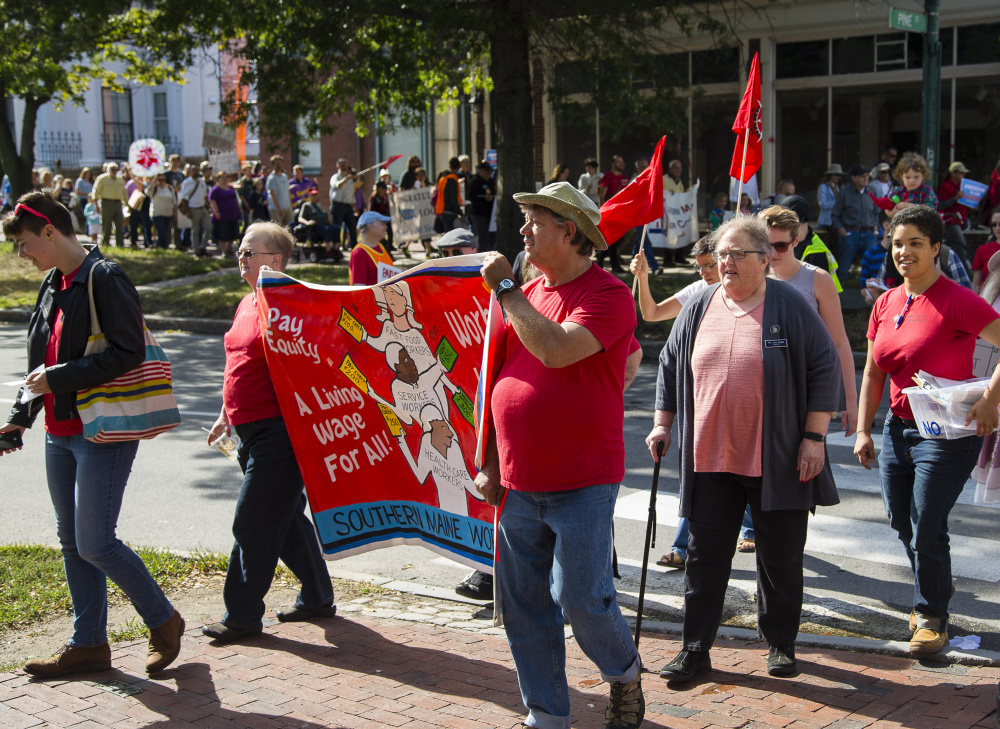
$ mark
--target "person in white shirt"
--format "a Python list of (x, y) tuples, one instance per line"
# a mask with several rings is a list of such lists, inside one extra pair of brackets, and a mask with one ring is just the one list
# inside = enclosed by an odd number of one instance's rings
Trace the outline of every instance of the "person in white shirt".
[(188, 176), (181, 185), (179, 205), (186, 200), (191, 222), (191, 239), (194, 256), (203, 257), (208, 256), (207, 245), (207, 239), (210, 223), (209, 213), (207, 207), (207, 187), (205, 182), (199, 178), (201, 173), (199, 166), (192, 164), (188, 170)]
[(332, 223), (336, 226), (347, 226), (351, 247), (357, 244), (357, 236), (355, 210), (355, 201), (356, 191), (363, 183), (350, 167), (346, 159), (342, 158), (337, 161), (338, 171), (330, 178), (330, 198), (331, 206), (330, 213)]
[(585, 172), (579, 177), (577, 188), (595, 203), (600, 208), (600, 204), (598, 188), (602, 175), (599, 171), (599, 166), (598, 161), (594, 158), (589, 158), (584, 162)]
[(279, 154), (270, 158), (272, 172), (268, 175), (265, 187), (267, 191), (268, 203), (268, 211), (273, 222), (287, 226), (293, 220), (290, 195), (290, 183), (288, 177), (283, 171), (283, 159)]

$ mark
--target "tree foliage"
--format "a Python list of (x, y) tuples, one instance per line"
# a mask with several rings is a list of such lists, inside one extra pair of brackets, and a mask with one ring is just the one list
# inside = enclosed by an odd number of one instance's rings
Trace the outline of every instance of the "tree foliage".
[[(28, 189), (34, 160), (34, 137), (38, 109), (49, 101), (59, 107), (67, 103), (83, 104), (87, 90), (94, 81), (117, 90), (130, 83), (155, 85), (167, 81), (181, 81), (184, 68), (191, 64), (193, 51), (226, 31), (218, 0), (148, 0), (136, 3), (129, 0), (90, 0), (60, 3), (35, 0), (0, 0), (0, 48), (4, 48), (0, 58), (0, 166), (10, 177), (15, 197)], [(19, 97), (25, 102), (19, 155), (4, 98)]]
[[(275, 141), (289, 139), (298, 121), (305, 121), (308, 133), (332, 133), (335, 118), (352, 112), (358, 134), (365, 135), (373, 125), (383, 130), (420, 125), (434, 104), (456, 103), (461, 94), (491, 91), (499, 174), (498, 248), (510, 255), (518, 246), (516, 212), (510, 194), (533, 187), (531, 58), (544, 58), (546, 68), (564, 71), (546, 80), (550, 101), (561, 115), (582, 114), (581, 96), (612, 118), (611, 129), (645, 124), (654, 143), (667, 126), (679, 124), (686, 105), (677, 104), (677, 91), (689, 82), (670, 73), (669, 55), (680, 38), (695, 31), (725, 39), (733, 24), (725, 13), (746, 7), (718, 2), (686, 3), (675, 0), (409, 0), (347, 0), (334, 10), (303, 0), (254, 4), (241, 10), (241, 33), (230, 49), (244, 59), (243, 82), (256, 88), (261, 137)], [(227, 101), (233, 120), (246, 118), (249, 107), (235, 93)], [(675, 28), (673, 38), (662, 29)]]

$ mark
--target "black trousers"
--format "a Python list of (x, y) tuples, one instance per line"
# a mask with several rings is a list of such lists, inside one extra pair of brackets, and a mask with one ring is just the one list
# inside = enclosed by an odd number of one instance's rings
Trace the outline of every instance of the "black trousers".
[(713, 645), (721, 619), (725, 596), (745, 507), (749, 503), (755, 531), (758, 599), (758, 633), (771, 645), (782, 645), (794, 642), (799, 626), (803, 594), (803, 557), (808, 525), (808, 510), (782, 510), (762, 511), (761, 506), (761, 479), (726, 473), (695, 473), (690, 533), (685, 573), (685, 616), (683, 630), (683, 645), (686, 650), (709, 650)]

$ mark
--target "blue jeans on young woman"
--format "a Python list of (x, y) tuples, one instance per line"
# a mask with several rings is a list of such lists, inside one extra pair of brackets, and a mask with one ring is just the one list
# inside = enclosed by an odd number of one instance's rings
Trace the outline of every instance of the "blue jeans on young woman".
[(64, 568), (74, 610), (74, 632), (68, 644), (81, 647), (91, 647), (107, 643), (107, 578), (111, 579), (129, 598), (145, 624), (151, 628), (162, 626), (172, 617), (174, 609), (139, 557), (115, 535), (124, 491), (138, 447), (138, 440), (110, 443), (93, 443), (81, 436), (46, 436), (45, 454), (47, 482), (56, 517), (57, 531), (63, 556)]
[(280, 558), (303, 585), (294, 603), (297, 608), (316, 608), (332, 605), (334, 598), (332, 582), (312, 523), (304, 512), (306, 501), (303, 482), (284, 421), (279, 416), (234, 426), (234, 430), (240, 439), (238, 462), (245, 473), (233, 522), (234, 543), (223, 589), (223, 597), (226, 609), (222, 622), (229, 627), (237, 629), (252, 629), (260, 626), (265, 610), (264, 598), (270, 588)]
[[(682, 516), (679, 521), (671, 551), (676, 553), (686, 560), (689, 540), (689, 520)], [(755, 540), (755, 534), (749, 505), (747, 505), (744, 513), (739, 540)]]
[(570, 705), (565, 663), (564, 615), (568, 617), (581, 650), (597, 665), (606, 683), (635, 681), (641, 667), (634, 640), (618, 605), (612, 573), (612, 518), (619, 485), (609, 484), (562, 491), (538, 492), (507, 490), (499, 522), (498, 543), (498, 582), (506, 634), (516, 668), (522, 699), (529, 712), (528, 725), (548, 729), (570, 729)]
[(879, 467), (883, 499), (890, 526), (895, 530), (905, 550), (915, 577), (913, 606), (916, 613), (927, 617), (947, 619), (952, 587), (951, 563), (948, 530), (948, 516), (964, 488), (978, 459), (983, 439), (975, 435), (952, 440), (922, 438), (918, 430), (907, 426), (898, 417), (890, 416), (886, 420), (883, 432), (883, 445), (879, 457)]
[(836, 256), (838, 266), (837, 271), (840, 279), (845, 280), (849, 275), (851, 264), (858, 255), (871, 248), (878, 240), (873, 230), (860, 231), (856, 230), (848, 230), (847, 235), (838, 238), (838, 244), (839, 248)]

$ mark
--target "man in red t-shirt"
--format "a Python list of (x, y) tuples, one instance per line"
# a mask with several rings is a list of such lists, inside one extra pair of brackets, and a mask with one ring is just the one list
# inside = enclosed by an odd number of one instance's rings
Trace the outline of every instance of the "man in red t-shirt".
[[(623, 158), (619, 155), (615, 155), (612, 159), (610, 170), (603, 175), (598, 186), (598, 193), (601, 207), (609, 200), (628, 185), (629, 179)], [(598, 250), (597, 259), (598, 265), (602, 266), (606, 255), (611, 258), (611, 271), (615, 273), (625, 273), (620, 263), (620, 240), (610, 242), (606, 251)]]
[(569, 699), (563, 646), (563, 616), (569, 618), (580, 646), (612, 688), (605, 721), (620, 727), (638, 727), (644, 715), (639, 656), (617, 602), (611, 567), (613, 509), (624, 470), (623, 423), (623, 381), (635, 324), (635, 307), (628, 287), (590, 261), (591, 251), (608, 247), (597, 227), (601, 214), (591, 200), (567, 182), (556, 182), (533, 193), (515, 194), (524, 214), (525, 259), (543, 274), (520, 288), (514, 282), (510, 262), (499, 252), (487, 253), (481, 273), (507, 313), (503, 360), (491, 396), (492, 417), (484, 465), (474, 483), (491, 505), (504, 504), (498, 521), (496, 578), (510, 647), (531, 726), (569, 725)]
[(968, 217), (969, 208), (959, 203), (958, 199), (962, 197), (961, 188), (962, 180), (968, 172), (968, 168), (960, 161), (955, 161), (948, 166), (949, 176), (938, 188), (938, 209), (945, 224), (945, 243), (955, 251), (967, 269), (971, 268), (970, 264), (966, 242), (963, 231)]

